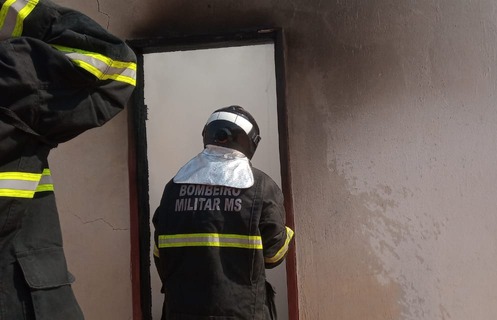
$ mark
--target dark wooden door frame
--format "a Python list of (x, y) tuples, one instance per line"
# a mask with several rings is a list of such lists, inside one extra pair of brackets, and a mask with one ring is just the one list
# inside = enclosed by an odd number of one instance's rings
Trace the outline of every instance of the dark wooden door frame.
[[(149, 53), (241, 46), (264, 43), (273, 43), (275, 54), (275, 67), (279, 144), (282, 190), (285, 196), (286, 224), (295, 231), (289, 152), (288, 133), (288, 124), (286, 102), (285, 57), (284, 31), (280, 28), (257, 28), (224, 33), (208, 34), (168, 35), (162, 37), (131, 40), (127, 42), (138, 55), (138, 81), (131, 106), (128, 110), (129, 134), (129, 163), (130, 185), (131, 227), (131, 252), (133, 312), (133, 320), (152, 320), (151, 312), (150, 257), (150, 218), (146, 130), (147, 108), (144, 102), (144, 92), (143, 55)], [(299, 320), (298, 294), (295, 243), (290, 247), (286, 260), (289, 320)]]

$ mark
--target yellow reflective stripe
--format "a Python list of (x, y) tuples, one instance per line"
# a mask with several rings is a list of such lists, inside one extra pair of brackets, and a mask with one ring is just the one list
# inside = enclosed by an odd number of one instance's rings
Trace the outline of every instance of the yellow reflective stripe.
[(116, 61), (108, 57), (101, 54), (73, 48), (65, 47), (57, 45), (52, 45), (53, 47), (66, 54), (73, 62), (77, 66), (84, 69), (92, 74), (99, 79), (102, 80), (110, 79), (130, 84), (131, 85), (136, 86), (136, 63), (132, 62), (128, 62)]
[(0, 197), (6, 197), (25, 198), (33, 198), (35, 193), (34, 191), (26, 190), (3, 189), (0, 189)]
[(13, 37), (18, 37), (22, 35), (23, 27), (23, 23), (26, 17), (30, 14), (37, 4), (39, 0), (30, 0), (19, 12), (16, 23), (16, 25), (12, 34)]
[(46, 185), (39, 185), (36, 190), (36, 192), (43, 192), (50, 191), (54, 191), (54, 188), (53, 184), (48, 184)]
[(0, 39), (4, 39), (14, 37), (18, 37), (22, 35), (24, 21), (26, 18), (33, 10), (36, 6), (40, 0), (28, 0), (30, 1), (22, 0), (7, 0), (2, 6), (0, 10)]
[(39, 181), (41, 177), (41, 174), (28, 173), (22, 172), (0, 172), (0, 196), (5, 197), (32, 198), (33, 198)]
[(290, 228), (286, 227), (286, 236), (287, 234), (284, 244), (276, 254), (272, 257), (268, 257), (264, 259), (266, 264), (267, 263), (275, 263), (282, 259), (284, 257), (288, 250), (289, 244), (292, 238), (293, 238), (294, 232)]
[(15, 172), (14, 172), (0, 172), (0, 180), (13, 180), (34, 181), (39, 181), (41, 177), (42, 174), (38, 173)]
[(44, 170), (42, 173), (10, 172), (0, 172), (0, 197), (32, 198), (33, 198), (36, 192), (53, 191), (54, 189), (49, 168)]
[(157, 246), (155, 244), (154, 246), (153, 255), (158, 258), (159, 258), (159, 250)]
[(250, 249), (263, 249), (261, 236), (252, 236), (232, 234), (202, 233), (196, 233), (194, 234), (185, 234), (163, 235), (159, 235), (158, 240), (158, 248), (185, 247), (228, 247)]

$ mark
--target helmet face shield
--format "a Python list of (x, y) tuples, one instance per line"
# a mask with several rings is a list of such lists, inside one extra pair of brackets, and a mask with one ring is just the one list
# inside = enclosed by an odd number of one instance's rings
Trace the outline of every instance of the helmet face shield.
[(226, 108), (218, 109), (209, 117), (202, 133), (203, 137), (204, 146), (210, 144), (235, 149), (245, 154), (250, 159), (252, 158), (259, 142), (261, 138), (259, 135), (259, 128), (253, 117), (244, 109), (238, 106), (231, 106)]

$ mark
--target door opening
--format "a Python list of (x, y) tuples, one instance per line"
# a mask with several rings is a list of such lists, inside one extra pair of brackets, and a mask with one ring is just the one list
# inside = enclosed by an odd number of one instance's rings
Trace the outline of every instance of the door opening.
[[(159, 203), (165, 185), (183, 164), (201, 151), (203, 147), (201, 133), (205, 121), (213, 110), (231, 105), (240, 105), (248, 110), (258, 122), (261, 132), (262, 140), (252, 161), (254, 166), (264, 171), (280, 185), (285, 194), (287, 214), (287, 225), (293, 228), (293, 214), (291, 209), (286, 130), (286, 119), (280, 81), (282, 70), (278, 70), (276, 36), (282, 36), (276, 30), (251, 33), (250, 39), (231, 41), (219, 41), (219, 36), (213, 39), (193, 37), (189, 43), (186, 38), (171, 39), (131, 41), (131, 45), (139, 52), (142, 79), (130, 116), (135, 135), (131, 137), (132, 145), (130, 156), (136, 165), (136, 182), (138, 186), (131, 193), (136, 192), (137, 222), (136, 239), (139, 245), (135, 250), (138, 255), (135, 274), (140, 276), (138, 292), (143, 319), (160, 319), (163, 296), (160, 292), (160, 281), (152, 261), (153, 232), (150, 220)], [(294, 250), (289, 253), (286, 263), (272, 270), (267, 270), (268, 279), (277, 289), (276, 301), (279, 320), (298, 319), (296, 312), (296, 290)]]

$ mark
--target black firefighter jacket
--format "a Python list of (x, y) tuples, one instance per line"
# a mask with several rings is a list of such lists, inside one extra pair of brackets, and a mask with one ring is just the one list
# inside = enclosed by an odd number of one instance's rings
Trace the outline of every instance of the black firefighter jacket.
[(0, 0), (0, 21), (0, 320), (36, 319), (41, 320), (72, 320), (84, 318), (70, 288), (73, 278), (67, 270), (54, 194), (54, 188), (47, 159), (50, 150), (58, 144), (66, 141), (91, 128), (101, 126), (123, 109), (134, 88), (136, 79), (136, 56), (125, 43), (107, 32), (92, 20), (78, 12), (58, 6), (46, 0)]
[(285, 214), (281, 190), (272, 179), (261, 171), (253, 168), (255, 183), (251, 188), (241, 189), (219, 186), (167, 183), (160, 204), (155, 213), (153, 220), (155, 228), (155, 260), (163, 285), (165, 296), (163, 312), (163, 319), (174, 320), (234, 319), (238, 320), (251, 319), (267, 320), (271, 318), (266, 301), (265, 268), (272, 268), (283, 262), (294, 232), (285, 225)]

